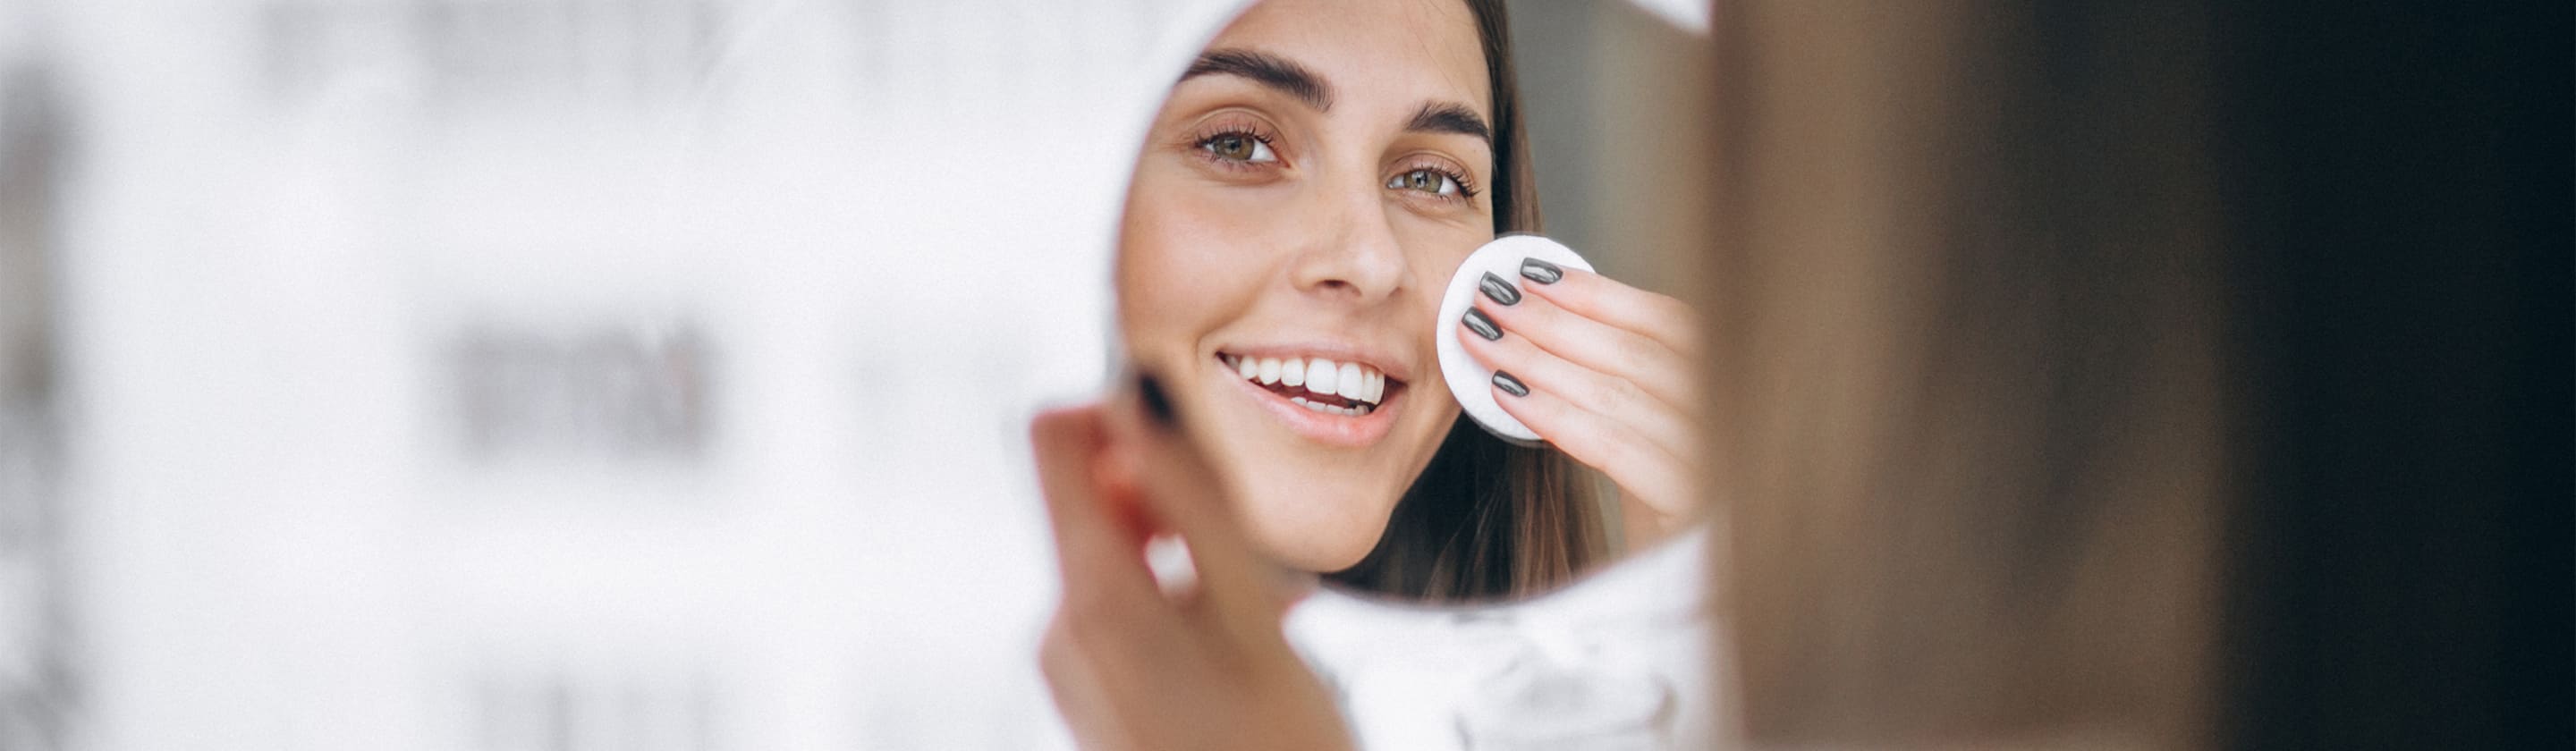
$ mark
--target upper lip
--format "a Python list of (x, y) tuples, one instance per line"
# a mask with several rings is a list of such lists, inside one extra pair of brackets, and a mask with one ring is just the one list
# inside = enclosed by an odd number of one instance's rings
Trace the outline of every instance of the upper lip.
[(1321, 358), (1340, 363), (1355, 363), (1375, 369), (1393, 383), (1409, 382), (1412, 377), (1410, 365), (1380, 349), (1348, 342), (1322, 341), (1255, 345), (1225, 346), (1217, 348), (1217, 353), (1256, 358)]

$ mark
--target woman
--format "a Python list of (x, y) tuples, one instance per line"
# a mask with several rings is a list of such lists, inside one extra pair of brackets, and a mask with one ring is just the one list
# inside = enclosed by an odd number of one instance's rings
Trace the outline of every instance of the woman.
[(1276, 560), (1356, 588), (1412, 598), (1489, 598), (1553, 587), (1580, 572), (1605, 546), (1598, 507), (1574, 461), (1600, 470), (1621, 487), (1628, 542), (1642, 545), (1681, 519), (1696, 435), (1682, 405), (1691, 404), (1691, 314), (1676, 302), (1580, 271), (1534, 266), (1460, 322), (1472, 354), (1499, 370), (1496, 398), (1554, 448), (1511, 447), (1463, 420), (1436, 363), (1431, 335), (1441, 292), (1464, 256), (1502, 232), (1538, 230), (1538, 215), (1500, 3), (1423, 0), (1396, 2), (1277, 0), (1256, 5), (1216, 37), (1184, 75), (1153, 122), (1128, 198), (1117, 275), (1122, 333), (1136, 364), (1159, 375), (1228, 485), (1253, 540)]
[[(1432, 336), (1441, 292), (1465, 256), (1503, 231), (1536, 231), (1538, 217), (1500, 2), (1450, 0), (1271, 0), (1255, 5), (1218, 35), (1183, 75), (1152, 124), (1129, 194), (1117, 273), (1121, 330), (1143, 384), (1119, 404), (1043, 415), (1032, 430), (1065, 575), (1065, 597), (1042, 657), (1061, 708), (1087, 746), (1241, 747), (1245, 739), (1190, 736), (1192, 727), (1280, 726), (1211, 716), (1204, 726), (1143, 713), (1199, 705), (1310, 718), (1331, 715), (1329, 702), (1279, 636), (1280, 601), (1263, 573), (1282, 568), (1393, 596), (1442, 600), (1491, 598), (1548, 588), (1573, 577), (1605, 547), (1600, 512), (1576, 463), (1596, 469), (1620, 487), (1627, 541), (1639, 546), (1687, 519), (1695, 444), (1692, 313), (1675, 301), (1577, 270), (1532, 264), (1458, 320), (1471, 354), (1495, 368), (1497, 402), (1548, 441), (1547, 448), (1510, 447), (1463, 420), (1437, 365)], [(1148, 537), (1166, 531), (1188, 540), (1201, 581), (1179, 598), (1159, 593), (1138, 552)], [(1318, 737), (1266, 740), (1311, 749), (1339, 734), (1327, 726)]]

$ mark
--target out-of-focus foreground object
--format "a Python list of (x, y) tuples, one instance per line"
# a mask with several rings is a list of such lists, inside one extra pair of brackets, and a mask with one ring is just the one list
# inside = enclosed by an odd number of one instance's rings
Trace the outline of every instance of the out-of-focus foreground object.
[(1066, 745), (1030, 659), (1054, 589), (1022, 428), (1037, 404), (1093, 391), (1109, 368), (1107, 258), (1135, 133), (1178, 69), (1157, 37), (1201, 33), (1222, 1), (1056, 0), (0, 0), (0, 749), (661, 750), (873, 748), (1040, 749)]
[(1715, 20), (1721, 105), (1716, 386), (1732, 545), (1720, 551), (1721, 597), (1737, 621), (1742, 729), (1755, 747), (2566, 747), (2569, 727), (2568, 8), (2522, 17), (2501, 10), (2337, 8), (2333, 19), (2265, 4), (1966, 1), (1922, 3), (1725, 2)]
[(2169, 7), (2090, 5), (2057, 13), (2004, 2), (1728, 4), (1717, 21), (1722, 122), (1717, 305), (1720, 407), (1733, 514), (1732, 603), (1738, 619), (1746, 732), (1761, 745), (2161, 747), (2205, 734), (2221, 472), (2217, 377), (2216, 197), (2204, 148), (2204, 55), (2169, 45), (2196, 37), (2204, 20)]
[(43, 53), (39, 19), (26, 4), (0, 5), (0, 748), (48, 751), (66, 744), (66, 718), (75, 711), (79, 679), (70, 656), (72, 636), (61, 488), (62, 439), (59, 316), (56, 309), (58, 246), (57, 221), (65, 139), (55, 75)]

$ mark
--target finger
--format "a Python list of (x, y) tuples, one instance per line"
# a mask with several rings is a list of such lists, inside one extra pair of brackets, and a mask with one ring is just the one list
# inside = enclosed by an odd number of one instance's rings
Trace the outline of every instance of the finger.
[[(1499, 340), (1489, 340), (1475, 333), (1461, 333), (1460, 340), (1472, 358), (1496, 370), (1507, 372), (1533, 391), (1545, 391), (1585, 411), (1616, 423), (1677, 455), (1687, 455), (1697, 445), (1698, 433), (1694, 423), (1681, 408), (1637, 387), (1633, 381), (1585, 367), (1538, 346), (1532, 339), (1506, 327)], [(1563, 445), (1567, 440), (1531, 424), (1543, 439)]]
[(1689, 476), (1692, 465), (1681, 458), (1698, 456), (1700, 434), (1693, 423), (1624, 382), (1568, 363), (1508, 333), (1500, 342), (1468, 337), (1469, 354), (1492, 366), (1521, 387), (1521, 394), (1490, 383), (1497, 404), (1568, 455), (1601, 471), (1639, 499), (1663, 509), (1678, 510), (1693, 504)]
[(1157, 419), (1142, 388), (1123, 390), (1108, 412), (1113, 439), (1136, 446), (1142, 462), (1139, 479), (1141, 501), (1166, 528), (1180, 535), (1188, 547), (1198, 578), (1198, 603), (1223, 622), (1222, 627), (1235, 635), (1277, 637), (1282, 606), (1275, 566), (1252, 547), (1235, 518), (1221, 479), (1194, 443), (1179, 430), (1177, 415)]
[(1203, 586), (1231, 592), (1266, 586), (1268, 562), (1253, 550), (1234, 517), (1221, 479), (1195, 444), (1180, 431), (1181, 422), (1168, 405), (1158, 410), (1148, 406), (1155, 398), (1146, 397), (1145, 379), (1130, 379), (1131, 387), (1121, 391), (1112, 403), (1107, 419), (1113, 439), (1134, 447), (1140, 459), (1140, 500), (1166, 528), (1181, 535), (1189, 543), (1194, 566), (1198, 569)]
[[(1132, 687), (1106, 685), (1106, 677), (1135, 674), (1134, 654), (1124, 650), (1103, 654), (1098, 640), (1078, 634), (1077, 621), (1060, 612), (1042, 634), (1039, 652), (1039, 666), (1058, 711), (1080, 748), (1135, 748), (1120, 697), (1133, 691)], [(1120, 633), (1122, 644), (1154, 637)]]
[(1698, 327), (1698, 312), (1676, 299), (1630, 286), (1596, 273), (1574, 268), (1563, 268), (1559, 282), (1547, 283), (1525, 277), (1516, 281), (1519, 287), (1564, 309), (1617, 328), (1639, 333), (1695, 362), (1703, 346)]
[(1618, 422), (1584, 408), (1554, 392), (1531, 387), (1527, 394), (1517, 396), (1495, 385), (1494, 398), (1502, 408), (1577, 461), (1598, 470), (1641, 503), (1667, 514), (1680, 515), (1697, 505), (1690, 464), (1683, 463), (1673, 452)]
[[(1489, 296), (1475, 305), (1505, 332), (1522, 335), (1539, 348), (1586, 368), (1625, 379), (1678, 410), (1698, 406), (1697, 360), (1641, 332), (1579, 314), (1547, 298), (1534, 295), (1520, 295), (1508, 306)], [(1628, 288), (1627, 294), (1651, 295)], [(1591, 278), (1615, 284), (1595, 275)]]
[(1084, 610), (1076, 604), (1100, 602), (1103, 607), (1117, 608), (1144, 603), (1156, 593), (1141, 556), (1142, 530), (1109, 507), (1115, 500), (1099, 486), (1095, 473), (1106, 439), (1100, 406), (1050, 410), (1031, 420), (1031, 440), (1043, 494), (1054, 534), (1064, 595), (1070, 609)]

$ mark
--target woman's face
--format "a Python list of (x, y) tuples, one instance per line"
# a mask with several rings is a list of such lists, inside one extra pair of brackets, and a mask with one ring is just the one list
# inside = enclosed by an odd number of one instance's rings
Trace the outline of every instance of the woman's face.
[(1265, 0), (1225, 29), (1179, 82), (1154, 121), (1126, 206), (1117, 278), (1122, 334), (1136, 361), (1162, 376), (1193, 434), (1234, 486), (1239, 514), (1255, 541), (1288, 565), (1314, 571), (1346, 569), (1375, 545), (1400, 495), (1427, 463), (1459, 413), (1438, 369), (1432, 337), (1441, 288), (1465, 256), (1493, 237), (1493, 152), (1488, 74), (1473, 16), (1458, 0)]

